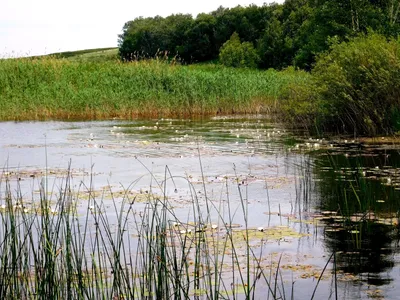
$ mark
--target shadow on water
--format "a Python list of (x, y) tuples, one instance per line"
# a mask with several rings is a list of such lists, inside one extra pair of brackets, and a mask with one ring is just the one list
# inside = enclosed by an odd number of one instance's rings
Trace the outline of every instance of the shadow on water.
[(324, 242), (329, 252), (337, 252), (336, 268), (343, 280), (364, 282), (370, 285), (380, 286), (389, 284), (394, 280), (390, 273), (396, 264), (396, 257), (400, 252), (399, 244), (400, 176), (400, 155), (398, 150), (380, 146), (366, 146), (354, 143), (331, 145), (329, 149), (317, 151), (312, 154), (314, 158), (314, 174), (317, 181), (317, 197), (316, 205), (322, 213), (320, 217), (325, 224), (324, 233)]

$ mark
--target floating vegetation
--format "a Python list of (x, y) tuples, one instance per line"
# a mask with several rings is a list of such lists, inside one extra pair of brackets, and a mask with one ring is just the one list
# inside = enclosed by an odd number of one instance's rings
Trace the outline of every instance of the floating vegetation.
[[(64, 170), (53, 166), (46, 169), (32, 166), (26, 159), (24, 167), (6, 169), (0, 177), (0, 240), (0, 260), (3, 277), (0, 293), (9, 293), (15, 287), (22, 299), (31, 297), (43, 278), (60, 289), (48, 287), (49, 295), (67, 298), (67, 291), (77, 297), (113, 299), (154, 298), (180, 298), (239, 299), (266, 297), (273, 299), (292, 299), (306, 299), (311, 298), (312, 288), (320, 285), (314, 299), (324, 299), (337, 292), (339, 299), (350, 297), (356, 289), (366, 299), (366, 287), (391, 292), (392, 284), (398, 277), (393, 271), (398, 262), (399, 202), (397, 182), (399, 174), (398, 151), (383, 146), (359, 145), (358, 141), (292, 137), (279, 126), (269, 126), (261, 119), (242, 120), (242, 115), (234, 118), (223, 117), (221, 123), (208, 119), (200, 121), (167, 119), (139, 120), (132, 122), (111, 121), (89, 124), (69, 125), (71, 130), (58, 123), (56, 135), (64, 135), (68, 143), (56, 143), (59, 137), (48, 144), (50, 154), (71, 155), (78, 160), (80, 166), (87, 166), (86, 158), (89, 154), (101, 172), (96, 173), (87, 168)], [(43, 149), (28, 140), (25, 146), (7, 142), (6, 152), (19, 151), (39, 155)], [(204, 168), (192, 167), (199, 162), (200, 154)], [(171, 162), (171, 168), (178, 176), (162, 166)], [(12, 235), (12, 225), (22, 238)], [(143, 159), (150, 170), (139, 164)], [(13, 263), (11, 253), (16, 248)], [(42, 270), (45, 263), (49, 270)]]
[(91, 175), (92, 176), (98, 175), (98, 174), (83, 170), (77, 169), (68, 170), (68, 169), (38, 169), (27, 170), (25, 169), (17, 169), (13, 168), (15, 169), (3, 171), (0, 175), (3, 178), (9, 180), (21, 180), (32, 179), (39, 180), (46, 177), (56, 177), (63, 178), (67, 176), (76, 177), (82, 177)]
[[(142, 191), (130, 189), (116, 190), (110, 186), (99, 189), (85, 189), (83, 184), (77, 192), (71, 185), (71, 171), (68, 176), (60, 181), (64, 183), (51, 193), (46, 193), (46, 181), (39, 181), (38, 198), (31, 198), (29, 204), (21, 198), (16, 202), (8, 178), (4, 178), (5, 197), (0, 199), (4, 203), (0, 208), (0, 216), (3, 222), (0, 228), (1, 250), (0, 254), (1, 270), (7, 273), (0, 286), (0, 295), (10, 295), (9, 285), (18, 282), (18, 287), (12, 290), (13, 295), (24, 298), (33, 297), (42, 288), (34, 285), (45, 277), (44, 286), (52, 297), (88, 295), (92, 298), (113, 298), (117, 297), (136, 298), (150, 297), (157, 298), (167, 295), (179, 297), (200, 297), (217, 298), (255, 295), (255, 284), (266, 287), (285, 283), (278, 278), (270, 278), (270, 273), (289, 272), (299, 279), (317, 278), (330, 279), (329, 272), (323, 276), (324, 271), (313, 267), (299, 263), (288, 262), (280, 267), (281, 257), (267, 251), (262, 254), (267, 244), (286, 243), (309, 236), (289, 226), (266, 226), (250, 227), (245, 223), (233, 223), (231, 212), (226, 220), (219, 216), (217, 222), (210, 222), (209, 217), (203, 219), (197, 210), (185, 221), (178, 219), (171, 207), (170, 200), (165, 194), (156, 195), (151, 188)], [(285, 291), (270, 289), (271, 298), (285, 297)], [(198, 198), (193, 198), (194, 208), (198, 207)], [(8, 255), (6, 249), (14, 249), (18, 250)], [(15, 261), (21, 267), (9, 268)], [(135, 211), (140, 207), (140, 212)]]

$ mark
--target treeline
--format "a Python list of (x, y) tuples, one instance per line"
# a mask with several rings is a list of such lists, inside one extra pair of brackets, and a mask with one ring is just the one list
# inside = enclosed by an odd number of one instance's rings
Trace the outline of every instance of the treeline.
[[(362, 33), (373, 31), (388, 37), (397, 36), (400, 28), (399, 16), (400, 0), (287, 0), (282, 4), (272, 4), (260, 6), (253, 5), (246, 7), (225, 8), (221, 7), (210, 13), (199, 14), (196, 18), (190, 15), (179, 14), (166, 17), (137, 18), (126, 23), (123, 28), (123, 32), (119, 37), (119, 52), (122, 60), (134, 60), (162, 55), (179, 58), (185, 64), (196, 63), (216, 60), (221, 57), (221, 49), (227, 49), (229, 56), (237, 55), (240, 62), (250, 59), (248, 65), (263, 68), (270, 68), (281, 69), (292, 65), (305, 69), (310, 69), (314, 63), (316, 55), (328, 49), (331, 45), (346, 41)], [(238, 54), (228, 50), (242, 46), (242, 52), (251, 53), (250, 58), (244, 58)]]

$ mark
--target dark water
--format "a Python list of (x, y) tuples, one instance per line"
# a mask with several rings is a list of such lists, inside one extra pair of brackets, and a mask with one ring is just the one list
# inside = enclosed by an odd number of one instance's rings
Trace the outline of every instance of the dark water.
[[(250, 228), (284, 228), (280, 234), (257, 249), (265, 255), (265, 266), (282, 256), (281, 264), (287, 299), (291, 298), (291, 286), (294, 281), (295, 299), (310, 299), (320, 274), (323, 274), (314, 299), (335, 299), (335, 285), (339, 299), (400, 299), (399, 239), (398, 222), (400, 203), (400, 155), (395, 145), (366, 146), (354, 141), (309, 138), (304, 132), (290, 132), (262, 117), (240, 118), (227, 117), (197, 121), (183, 120), (149, 120), (128, 122), (116, 121), (92, 122), (44, 122), (0, 123), (0, 161), (4, 167), (1, 183), (6, 176), (11, 179), (12, 188), (21, 187), (28, 202), (34, 202), (39, 186), (46, 174), (49, 189), (57, 190), (69, 166), (73, 175), (73, 186), (77, 189), (91, 185), (94, 190), (103, 191), (106, 187), (117, 192), (128, 186), (138, 193), (161, 189), (161, 183), (167, 181), (165, 187), (178, 216), (189, 220), (191, 216), (192, 187), (200, 199), (207, 197), (218, 207), (226, 207), (227, 202), (238, 212), (243, 199), (248, 206)], [(86, 210), (90, 199), (82, 199), (78, 209)], [(243, 225), (243, 216), (236, 212), (233, 222)], [(110, 207), (110, 196), (102, 192), (106, 207)], [(217, 211), (210, 211), (211, 222), (217, 220)], [(218, 212), (227, 219), (229, 212), (224, 210)], [(143, 207), (139, 202), (136, 209), (140, 211)]]

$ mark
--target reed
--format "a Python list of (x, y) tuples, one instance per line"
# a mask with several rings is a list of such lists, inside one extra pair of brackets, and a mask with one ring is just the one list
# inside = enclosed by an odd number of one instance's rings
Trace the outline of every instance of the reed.
[[(27, 199), (20, 187), (7, 176), (0, 176), (1, 199), (0, 218), (0, 297), (6, 299), (182, 299), (256, 298), (259, 291), (270, 299), (287, 299), (279, 261), (276, 268), (262, 266), (263, 253), (258, 252), (252, 242), (255, 230), (247, 226), (248, 214), (247, 201), (242, 187), (238, 186), (240, 196), (238, 207), (233, 207), (227, 187), (227, 201), (212, 201), (205, 194), (205, 199), (200, 200), (194, 186), (188, 181), (192, 194), (192, 207), (186, 220), (178, 218), (167, 195), (167, 185), (174, 184), (175, 179), (166, 167), (165, 178), (161, 181), (153, 176), (146, 203), (137, 203), (137, 197), (132, 192), (135, 182), (123, 189), (122, 198), (105, 200), (94, 193), (91, 180), (88, 187), (83, 183), (74, 191), (71, 172), (50, 190), (45, 176), (40, 182), (40, 193), (38, 198)], [(233, 222), (237, 213), (242, 215), (245, 227), (236, 231)], [(77, 206), (83, 194), (87, 205), (83, 208)], [(208, 209), (204, 212), (204, 204), (200, 201), (206, 201)], [(213, 212), (213, 225), (209, 212)]]
[(279, 72), (272, 70), (264, 71), (227, 68), (217, 65), (204, 65), (184, 66), (159, 59), (123, 63), (117, 60), (96, 62), (82, 60), (74, 61), (52, 57), (35, 57), (31, 58), (0, 59), (0, 120), (85, 119), (132, 118), (139, 117), (196, 116), (239, 113), (266, 113), (276, 109), (277, 96), (285, 85), (301, 79), (295, 72)]

